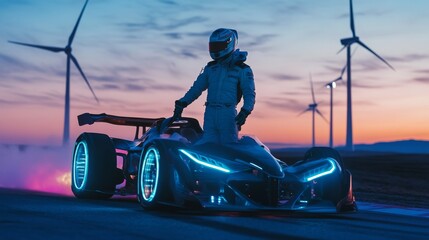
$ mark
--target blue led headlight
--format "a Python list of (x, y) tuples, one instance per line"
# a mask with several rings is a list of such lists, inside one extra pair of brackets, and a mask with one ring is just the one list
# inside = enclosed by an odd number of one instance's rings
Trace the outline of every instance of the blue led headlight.
[(327, 159), (326, 164), (325, 164), (322, 166), (312, 170), (305, 173), (304, 172), (304, 177), (303, 177), (306, 182), (309, 182), (318, 178), (331, 174), (338, 168), (340, 168), (337, 164), (337, 162), (331, 159)]
[(206, 167), (220, 171), (227, 173), (230, 173), (231, 171), (226, 165), (212, 158), (211, 158), (192, 152), (183, 149), (179, 149), (180, 154), (181, 153), (189, 159), (198, 164)]

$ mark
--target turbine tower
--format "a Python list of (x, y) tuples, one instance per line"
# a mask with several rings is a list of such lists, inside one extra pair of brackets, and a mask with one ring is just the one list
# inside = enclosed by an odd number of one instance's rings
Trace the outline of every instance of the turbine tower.
[(346, 144), (346, 148), (353, 151), (354, 150), (353, 141), (352, 115), (351, 84), (352, 79), (351, 76), (351, 45), (355, 43), (359, 44), (361, 46), (370, 52), (383, 62), (389, 67), (393, 70), (395, 69), (385, 60), (361, 41), (355, 32), (354, 18), (353, 9), (353, 5), (352, 0), (349, 0), (350, 10), (350, 25), (352, 33), (352, 37), (346, 38), (340, 40), (343, 47), (339, 52), (340, 52), (345, 48), (347, 48), (347, 121)]
[(330, 126), (329, 143), (329, 147), (332, 148), (333, 146), (333, 89), (335, 89), (337, 84), (335, 83), (338, 81), (343, 80), (343, 78), (342, 78), (346, 69), (347, 65), (345, 66), (344, 66), (341, 72), (340, 76), (326, 84), (325, 85), (326, 88), (330, 89), (330, 122), (329, 120)]
[(69, 37), (67, 45), (64, 47), (57, 47), (37, 45), (19, 42), (13, 41), (8, 41), (11, 43), (30, 47), (37, 48), (54, 52), (63, 52), (66, 54), (67, 58), (66, 78), (65, 99), (64, 122), (63, 139), (63, 145), (66, 145), (69, 141), (70, 129), (69, 125), (70, 105), (70, 61), (72, 61), (82, 76), (95, 99), (99, 104), (99, 101), (92, 88), (89, 82), (79, 64), (77, 60), (72, 53), (72, 44), (78, 27), (82, 16), (88, 2), (88, 0), (86, 1), (82, 9), (75, 25)]
[(302, 112), (297, 116), (299, 116), (305, 113), (306, 112), (311, 111), (312, 113), (312, 145), (314, 148), (315, 144), (315, 113), (319, 114), (323, 119), (327, 122), (326, 118), (323, 115), (317, 108), (318, 104), (316, 101), (314, 93), (313, 83), (312, 78), (310, 73), (310, 77), (311, 91), (313, 103), (309, 104), (307, 109)]

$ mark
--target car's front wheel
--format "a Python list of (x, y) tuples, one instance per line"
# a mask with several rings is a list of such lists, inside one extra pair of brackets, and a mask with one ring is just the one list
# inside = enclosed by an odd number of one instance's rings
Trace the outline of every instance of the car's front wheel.
[(344, 169), (343, 168), (343, 163), (340, 154), (335, 150), (331, 148), (325, 147), (314, 147), (310, 149), (305, 153), (305, 158), (304, 162), (309, 162), (318, 160), (324, 158), (330, 158), (335, 160), (338, 164), (342, 170), (337, 171), (336, 173), (321, 177), (317, 184), (321, 193), (322, 198), (327, 200), (331, 200), (335, 205), (340, 200), (343, 194), (342, 185), (342, 181), (343, 181), (342, 177)]
[(311, 161), (323, 158), (330, 158), (334, 159), (340, 166), (341, 170), (339, 175), (327, 176), (321, 181), (322, 185), (322, 194), (323, 198), (331, 200), (336, 206), (338, 212), (352, 212), (357, 211), (357, 206), (354, 198), (352, 186), (352, 177), (350, 172), (346, 170), (340, 154), (335, 150), (331, 148), (325, 147), (313, 147), (305, 153), (305, 161)]
[(137, 187), (137, 191), (138, 199), (140, 203), (144, 208), (148, 209), (152, 209), (160, 206), (160, 203), (166, 199), (167, 193), (169, 189), (169, 185), (168, 184), (170, 177), (168, 173), (168, 166), (166, 160), (167, 159), (163, 159), (163, 154), (157, 146), (154, 144), (145, 149), (142, 153), (140, 161), (139, 168)]

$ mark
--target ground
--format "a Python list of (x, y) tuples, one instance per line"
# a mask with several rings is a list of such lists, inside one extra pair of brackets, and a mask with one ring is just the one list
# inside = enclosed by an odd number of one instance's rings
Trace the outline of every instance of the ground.
[[(406, 154), (388, 153), (366, 152), (340, 152), (342, 156), (345, 167), (350, 170), (353, 176), (353, 185), (356, 198), (359, 201), (371, 202), (409, 207), (424, 208), (429, 209), (429, 154)], [(273, 150), (273, 155), (289, 164), (291, 164), (298, 160), (302, 160), (304, 155), (304, 151), (298, 150)]]

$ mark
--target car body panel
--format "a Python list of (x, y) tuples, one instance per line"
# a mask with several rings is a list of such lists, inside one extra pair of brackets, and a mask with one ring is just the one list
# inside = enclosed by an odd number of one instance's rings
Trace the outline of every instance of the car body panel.
[[(123, 159), (123, 171), (126, 182), (126, 187), (131, 189), (137, 185), (135, 181), (141, 156), (151, 146), (157, 146), (163, 159), (172, 170), (170, 176), (163, 176), (169, 178), (171, 197), (162, 200), (162, 203), (170, 205), (183, 205), (187, 202), (193, 202), (205, 208), (222, 209), (262, 209), (295, 210), (303, 209), (323, 203), (330, 202), (333, 206), (341, 202), (345, 204), (355, 204), (352, 189), (350, 172), (342, 168), (336, 159), (332, 157), (301, 161), (289, 166), (272, 155), (267, 147), (255, 137), (243, 136), (237, 144), (223, 145), (210, 143), (198, 144), (198, 140), (203, 132), (197, 120), (192, 118), (185, 118), (175, 121), (163, 118), (138, 118), (122, 117), (104, 114), (92, 114), (86, 113), (79, 116), (79, 125), (92, 124), (96, 122), (105, 122), (113, 124), (133, 126), (137, 128), (134, 140), (111, 138), (116, 149), (121, 150), (119, 154)], [(133, 194), (137, 191), (127, 189), (116, 193), (125, 194), (129, 193)], [(139, 130), (142, 126), (143, 132), (139, 137)], [(328, 195), (326, 189), (335, 193)]]

